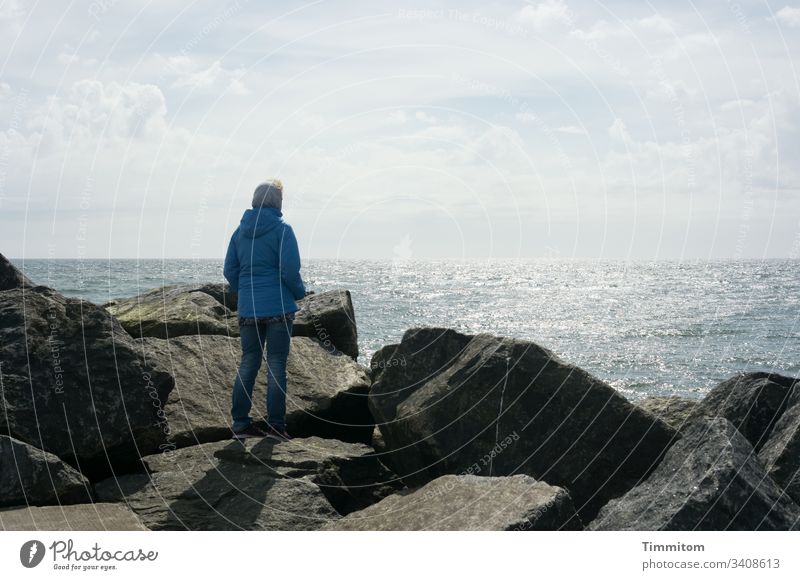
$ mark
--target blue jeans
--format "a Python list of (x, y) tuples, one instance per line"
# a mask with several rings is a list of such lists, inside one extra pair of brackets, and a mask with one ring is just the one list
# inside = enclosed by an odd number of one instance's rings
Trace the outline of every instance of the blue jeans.
[(290, 349), (293, 323), (290, 319), (240, 326), (240, 334), (242, 350), (241, 364), (233, 387), (232, 406), (233, 431), (239, 431), (251, 425), (250, 413), (252, 406), (252, 392), (264, 354), (266, 340), (267, 362), (267, 393), (266, 397), (267, 421), (270, 425), (281, 431), (285, 430), (285, 417), (287, 381), (287, 362)]

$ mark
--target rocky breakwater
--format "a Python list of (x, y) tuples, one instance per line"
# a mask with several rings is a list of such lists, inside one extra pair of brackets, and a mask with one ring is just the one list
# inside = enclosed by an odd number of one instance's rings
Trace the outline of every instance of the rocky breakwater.
[[(224, 285), (163, 288), (101, 308), (34, 284), (0, 255), (0, 525), (8, 529), (294, 530), (458, 530), (796, 530), (800, 513), (800, 389), (796, 378), (764, 373), (740, 375), (718, 384), (703, 400), (659, 398), (632, 404), (602, 381), (532, 342), (482, 334), (473, 336), (447, 329), (417, 328), (375, 354), (369, 372), (357, 363), (356, 331), (350, 294), (339, 289), (304, 299), (289, 364), (288, 429), (298, 437), (291, 441), (230, 439), (230, 392), (240, 356), (238, 338), (227, 334), (235, 320), (236, 299)], [(263, 374), (254, 396), (254, 417), (264, 412)], [(154, 315), (130, 306), (152, 300)]]
[[(0, 255), (0, 380), (2, 384), (0, 445), (0, 522), (7, 529), (314, 529), (374, 503), (403, 487), (367, 444), (375, 425), (366, 403), (370, 382), (367, 369), (357, 364), (356, 328), (348, 291), (324, 292), (304, 299), (289, 364), (288, 425), (298, 438), (288, 443), (265, 440), (243, 443), (230, 440), (230, 393), (240, 357), (236, 320), (236, 297), (222, 284), (160, 288), (101, 307), (84, 301), (67, 298), (52, 289), (36, 285)], [(253, 416), (263, 415), (265, 374), (262, 370), (254, 401)]]
[(531, 342), (485, 335), (472, 336), (439, 327), (407, 330), (399, 344), (385, 347), (373, 357), (373, 382), (369, 402), (386, 447), (381, 457), (410, 485), (419, 485), (445, 474), (504, 476), (522, 473), (568, 491), (582, 519), (590, 520), (609, 499), (623, 494), (646, 477), (677, 438), (676, 431), (652, 415), (631, 404), (608, 385), (579, 368), (561, 361), (555, 354)]
[(143, 458), (148, 473), (130, 475), (100, 482), (95, 488), (100, 501), (125, 503), (138, 515), (149, 529), (160, 530), (313, 530), (352, 512), (369, 506), (396, 490), (395, 478), (381, 463), (368, 446), (312, 437), (279, 443), (271, 439), (253, 440), (242, 443), (230, 440), (204, 444)]
[[(175, 385), (166, 402), (166, 411), (176, 448), (228, 438), (230, 434), (230, 405), (232, 385), (237, 372), (241, 354), (240, 339), (210, 334), (206, 336), (183, 336), (166, 340), (155, 338), (137, 339), (147, 363), (174, 376)], [(293, 337), (288, 364), (287, 421), (294, 436), (320, 436), (348, 441), (369, 443), (374, 424), (366, 402), (370, 383), (366, 369), (342, 353), (329, 351), (319, 342), (306, 337)], [(263, 416), (266, 394), (266, 364), (263, 364), (254, 388), (253, 399), (253, 417)]]
[[(143, 364), (136, 342), (107, 311), (91, 303), (64, 297), (53, 289), (26, 283), (0, 291), (0, 379), (2, 383), (0, 402), (0, 433), (59, 458), (88, 477), (107, 475), (116, 469), (128, 470), (140, 455), (156, 452), (167, 440), (168, 428), (163, 406), (174, 384), (173, 376)], [(52, 465), (52, 457), (28, 453), (29, 462)], [(3, 457), (16, 457), (20, 447), (16, 442)], [(0, 258), (6, 271), (14, 267), (4, 258)]]
[[(163, 339), (184, 336), (219, 335), (228, 336), (238, 336), (237, 310), (239, 297), (225, 284), (210, 283), (201, 285), (171, 285), (150, 290), (139, 296), (111, 301), (103, 306), (114, 315), (131, 335), (138, 338), (150, 337)], [(348, 290), (333, 290), (311, 294), (297, 303), (300, 308), (294, 323), (293, 332), (294, 337), (308, 337), (316, 340), (331, 353), (341, 352), (354, 359), (358, 358), (358, 335), (351, 295)]]
[[(379, 456), (409, 487), (426, 489), (447, 474), (461, 478), (474, 475), (498, 479), (522, 473), (568, 494), (583, 524), (594, 530), (728, 530), (788, 530), (797, 528), (798, 442), (800, 438), (800, 409), (796, 379), (765, 373), (736, 376), (715, 387), (702, 401), (650, 401), (644, 406), (634, 405), (597, 378), (561, 360), (551, 352), (531, 342), (485, 335), (470, 336), (439, 327), (407, 330), (399, 344), (386, 346), (373, 357), (370, 405), (380, 432), (373, 437), (380, 450)], [(328, 526), (339, 530), (387, 526), (405, 529), (410, 525), (436, 529), (436, 523), (414, 516), (425, 494), (387, 500)], [(397, 510), (410, 509), (408, 517)]]

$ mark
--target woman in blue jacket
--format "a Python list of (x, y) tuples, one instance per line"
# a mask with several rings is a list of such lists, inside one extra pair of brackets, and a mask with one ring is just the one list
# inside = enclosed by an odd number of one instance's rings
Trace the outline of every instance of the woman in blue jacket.
[[(242, 351), (241, 364), (234, 383), (232, 400), (233, 438), (238, 439), (269, 436), (289, 440), (285, 423), (285, 401), (287, 385), (287, 362), (290, 349), (293, 321), (298, 307), (295, 301), (305, 297), (305, 286), (300, 273), (301, 265), (297, 240), (291, 227), (282, 218), (283, 187), (280, 181), (274, 180), (259, 185), (255, 190), (252, 202), (253, 209), (246, 210), (238, 227), (231, 237), (224, 264), (224, 275), (233, 290), (238, 293), (238, 310)], [(263, 431), (254, 424), (250, 416), (253, 388), (263, 356), (266, 341), (267, 355), (267, 432)]]

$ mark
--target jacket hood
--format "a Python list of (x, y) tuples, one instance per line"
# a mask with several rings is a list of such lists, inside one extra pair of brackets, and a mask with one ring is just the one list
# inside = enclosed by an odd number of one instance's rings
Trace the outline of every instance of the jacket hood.
[(268, 207), (253, 209), (249, 209), (244, 212), (240, 224), (240, 234), (248, 238), (257, 238), (273, 230), (283, 224), (282, 212), (274, 208)]

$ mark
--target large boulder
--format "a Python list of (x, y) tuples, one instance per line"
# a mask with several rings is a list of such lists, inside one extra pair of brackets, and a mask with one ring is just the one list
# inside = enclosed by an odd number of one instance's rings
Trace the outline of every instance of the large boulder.
[[(179, 447), (229, 438), (231, 434), (231, 395), (241, 356), (240, 340), (236, 338), (209, 335), (205, 336), (184, 336), (166, 340), (154, 338), (139, 339), (147, 363), (173, 374), (176, 384), (168, 399), (166, 407), (173, 442)], [(288, 429), (296, 436), (316, 435), (354, 442), (369, 442), (374, 423), (367, 405), (367, 397), (370, 383), (365, 369), (341, 353), (332, 354), (316, 341), (305, 337), (293, 338), (288, 362), (287, 413)], [(254, 387), (252, 416), (257, 418), (265, 415), (266, 367), (265, 362)]]
[(750, 443), (727, 419), (700, 417), (684, 430), (681, 440), (672, 447), (656, 470), (642, 483), (623, 496), (604, 506), (589, 528), (595, 530), (684, 531), (695, 530), (713, 531), (724, 530), (755, 531), (800, 529), (800, 509), (769, 477)]
[(238, 310), (238, 294), (232, 290), (229, 284), (225, 283), (205, 283), (186, 289), (190, 291), (202, 292), (211, 296), (221, 304), (232, 311)]
[[(227, 284), (210, 283), (199, 285), (169, 285), (150, 290), (138, 296), (112, 301), (104, 305), (121, 323), (126, 330), (134, 337), (172, 338), (190, 335), (212, 335), (239, 336), (237, 308), (239, 299)], [(346, 290), (334, 290), (311, 294), (297, 302), (300, 309), (296, 315), (292, 336), (316, 338), (331, 353), (341, 352), (357, 360), (358, 355), (358, 342), (354, 311), (350, 292)]]
[(32, 282), (18, 269), (4, 256), (0, 252), (0, 291), (5, 290), (14, 289), (33, 286)]
[(716, 385), (693, 410), (692, 417), (706, 416), (711, 417), (725, 417), (747, 438), (757, 451), (766, 443), (774, 426), (785, 410), (793, 386), (798, 380), (773, 373), (757, 372), (737, 375)]
[(119, 503), (96, 503), (75, 505), (39, 507), (22, 507), (0, 510), (0, 528), (7, 531), (146, 531), (146, 529), (137, 516), (126, 505)]
[(238, 321), (234, 312), (219, 300), (200, 287), (171, 285), (152, 289), (138, 296), (124, 299), (115, 300), (104, 305), (107, 310), (117, 318), (128, 333), (135, 337), (171, 338), (188, 335), (214, 335), (237, 336), (239, 332)]
[(675, 396), (649, 396), (637, 402), (637, 406), (660, 419), (677, 431), (681, 431), (688, 423), (692, 414), (699, 403), (698, 399), (691, 399)]
[(0, 362), (2, 369), (3, 390), (0, 399), (0, 432), (54, 454), (73, 465), (90, 478), (108, 473), (109, 468), (138, 462), (140, 455), (154, 452), (165, 442), (168, 429), (162, 406), (173, 385), (173, 379), (168, 373), (152, 369), (142, 363), (135, 341), (105, 309), (82, 300), (66, 298), (48, 287), (35, 287), (24, 290), (14, 289), (0, 292)]
[(0, 436), (0, 507), (24, 505), (42, 505), (83, 503), (92, 501), (91, 484), (75, 469), (62, 461), (54, 455), (7, 436)]
[(783, 488), (788, 495), (793, 498), (796, 503), (800, 504), (800, 388), (795, 384), (786, 409), (774, 426), (770, 436), (759, 452), (759, 456), (764, 463), (772, 479)]
[(332, 352), (338, 350), (355, 359), (358, 357), (358, 338), (353, 305), (350, 292), (346, 290), (333, 290), (310, 295), (299, 301), (298, 305), (301, 309), (297, 314), (294, 323), (293, 336), (304, 336), (318, 339), (325, 348)]
[(149, 473), (124, 476), (97, 483), (96, 491), (100, 500), (125, 502), (136, 512), (150, 530), (305, 530), (316, 529), (344, 514), (370, 506), (398, 488), (393, 477), (372, 454), (368, 446), (316, 438), (279, 442), (270, 439), (208, 443), (146, 458), (144, 462)]
[(374, 505), (326, 525), (325, 530), (396, 531), (439, 530), (452, 531), (524, 531), (581, 530), (582, 526), (569, 495), (565, 490), (538, 481), (526, 475), (517, 475), (509, 477), (482, 477), (471, 475), (445, 475), (431, 482), (416, 491), (391, 495)]
[(629, 403), (611, 387), (532, 342), (485, 335), (470, 336), (448, 329), (425, 328), (406, 331), (400, 344), (382, 348), (373, 359), (373, 380), (368, 402), (387, 446), (386, 461), (408, 485), (419, 485), (445, 474), (508, 475), (522, 473), (568, 490), (581, 516), (588, 520), (607, 501), (628, 491), (655, 467), (676, 436), (674, 430), (650, 414)]

